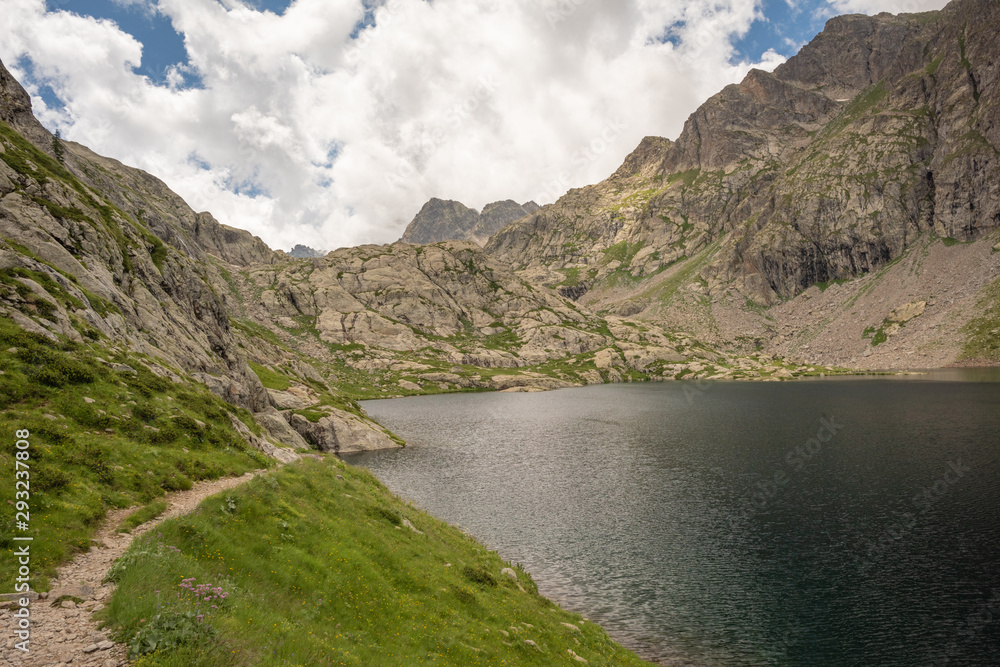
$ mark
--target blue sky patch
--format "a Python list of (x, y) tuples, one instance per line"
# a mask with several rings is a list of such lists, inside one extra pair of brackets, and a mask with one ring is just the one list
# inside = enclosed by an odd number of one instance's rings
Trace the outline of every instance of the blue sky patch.
[[(47, 10), (52, 11), (70, 11), (77, 14), (115, 22), (122, 31), (131, 35), (143, 44), (142, 61), (136, 72), (147, 77), (156, 84), (165, 85), (168, 68), (189, 63), (182, 36), (176, 32), (169, 18), (144, 6), (123, 7), (109, 0), (46, 0)], [(195, 73), (182, 72), (184, 83), (182, 87), (202, 87), (201, 79)]]
[(790, 57), (796, 54), (800, 48), (823, 29), (826, 19), (820, 12), (830, 6), (823, 0), (793, 0), (794, 7), (786, 0), (762, 0), (761, 7), (764, 18), (754, 21), (746, 35), (734, 43), (735, 54), (732, 62), (751, 61), (758, 61), (761, 55), (770, 49), (786, 57)]
[(34, 93), (38, 95), (49, 109), (60, 110), (64, 108), (65, 104), (56, 94), (52, 87), (47, 83), (39, 81), (35, 75), (34, 68), (34, 64), (27, 56), (22, 56), (17, 63), (17, 67), (25, 73), (26, 79), (35, 85)]
[(282, 15), (288, 7), (292, 5), (293, 0), (244, 0), (247, 5), (261, 11), (270, 11), (277, 15)]
[(356, 39), (363, 30), (375, 25), (375, 12), (380, 4), (367, 0), (364, 4), (365, 8), (364, 16), (355, 26), (350, 35), (350, 39)]

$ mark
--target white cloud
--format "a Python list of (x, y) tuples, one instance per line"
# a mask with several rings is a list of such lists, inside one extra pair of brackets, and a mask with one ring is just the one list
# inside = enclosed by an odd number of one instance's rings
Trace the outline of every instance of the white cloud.
[(861, 13), (873, 15), (883, 12), (887, 12), (895, 14), (902, 13), (916, 13), (941, 9), (947, 4), (949, 0), (827, 0), (833, 14), (854, 13)]
[[(34, 66), (35, 80), (50, 84), (66, 105), (62, 110), (44, 108), (34, 89), (36, 109), (47, 126), (61, 128), (65, 136), (159, 176), (197, 208), (210, 210), (225, 223), (247, 228), (278, 248), (302, 242), (322, 248), (394, 240), (425, 200), (432, 196), (458, 199), (476, 208), (499, 198), (547, 198), (608, 176), (645, 134), (676, 137), (689, 113), (724, 85), (740, 80), (753, 65), (771, 70), (783, 59), (771, 50), (757, 63), (731, 64), (733, 38), (744, 33), (759, 12), (759, 0), (511, 0), (386, 0), (375, 12), (376, 24), (350, 38), (366, 9), (362, 0), (296, 0), (282, 16), (258, 11), (238, 0), (159, 0), (156, 7), (183, 36), (190, 61), (183, 70), (168, 70), (165, 84), (157, 85), (132, 70), (141, 62), (143, 46), (110, 23), (63, 12), (46, 12), (43, 0), (5, 0), (0, 23), (0, 56), (23, 82), (18, 60), (27, 54)], [(184, 73), (200, 75), (203, 88), (183, 88)]]

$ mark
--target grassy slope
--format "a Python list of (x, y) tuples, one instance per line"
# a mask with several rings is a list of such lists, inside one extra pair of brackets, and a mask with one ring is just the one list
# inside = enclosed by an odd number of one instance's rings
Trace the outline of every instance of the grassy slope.
[[(539, 595), (528, 574), (516, 569), (522, 590), (500, 570), (510, 565), (458, 530), (396, 499), (369, 473), (331, 458), (296, 463), (203, 503), (194, 515), (166, 522), (132, 546), (133, 557), (117, 576), (119, 587), (104, 615), (123, 641), (156, 619), (196, 608), (188, 597), (178, 598), (184, 578), (220, 587), (231, 595), (214, 610), (198, 605), (218, 635), (210, 640), (184, 645), (174, 652), (147, 654), (136, 665), (367, 665), (536, 665), (575, 664), (567, 648), (587, 659), (591, 665), (640, 665), (644, 662), (611, 641), (599, 627), (557, 607)], [(401, 523), (405, 518), (424, 534), (417, 534)], [(578, 632), (562, 623), (577, 624)]]
[[(108, 509), (147, 503), (168, 491), (190, 488), (192, 481), (239, 474), (271, 464), (257, 450), (249, 450), (231, 426), (229, 414), (238, 412), (199, 384), (177, 384), (151, 374), (137, 359), (97, 344), (56, 343), (24, 331), (5, 318), (0, 318), (0, 434), (0, 469), (4, 480), (0, 487), (0, 552), (0, 590), (12, 590), (16, 567), (9, 527), (14, 525), (16, 505), (14, 478), (15, 430), (30, 430), (30, 534), (35, 538), (32, 544), (33, 589), (45, 591), (57, 565), (90, 546), (90, 537)], [(118, 372), (96, 358), (132, 366), (138, 373)]]
[(977, 305), (981, 315), (969, 321), (962, 330), (967, 336), (963, 348), (962, 358), (980, 361), (995, 362), (1000, 362), (1000, 279), (990, 284), (983, 290), (981, 298)]

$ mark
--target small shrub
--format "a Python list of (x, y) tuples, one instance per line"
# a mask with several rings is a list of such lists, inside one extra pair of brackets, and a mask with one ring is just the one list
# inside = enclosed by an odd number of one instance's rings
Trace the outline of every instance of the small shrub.
[(113, 467), (103, 460), (95, 460), (89, 467), (95, 472), (98, 480), (103, 484), (109, 485), (113, 485), (115, 480), (115, 476)]
[(36, 462), (34, 466), (31, 480), (33, 489), (37, 492), (41, 492), (52, 493), (63, 490), (69, 486), (71, 479), (69, 475), (55, 465)]
[(155, 395), (160, 395), (168, 392), (172, 385), (169, 379), (157, 376), (148, 370), (140, 367), (135, 375), (129, 374), (121, 379), (131, 388), (136, 391), (146, 398), (150, 398)]
[(402, 517), (399, 512), (389, 508), (379, 505), (369, 508), (369, 513), (375, 518), (387, 521), (393, 525), (398, 526), (402, 524)]
[(192, 481), (183, 475), (172, 475), (165, 478), (161, 484), (162, 488), (168, 491), (177, 491), (188, 490), (192, 488)]
[(479, 585), (490, 587), (497, 587), (497, 580), (491, 573), (481, 567), (475, 567), (467, 566), (463, 568), (462, 572), (466, 579)]
[(162, 427), (157, 431), (149, 431), (148, 437), (150, 444), (159, 445), (170, 444), (177, 440), (181, 435), (181, 431), (172, 424), (167, 426)]
[(472, 590), (456, 586), (452, 586), (451, 589), (457, 599), (464, 604), (472, 605), (476, 603), (477, 601), (475, 594)]
[(133, 416), (145, 423), (150, 423), (156, 420), (158, 416), (158, 412), (154, 406), (149, 402), (143, 401), (134, 406), (132, 412)]
[(194, 645), (210, 642), (216, 633), (214, 629), (201, 621), (201, 616), (193, 611), (157, 614), (147, 625), (138, 631), (129, 646), (129, 656), (133, 658), (157, 652), (167, 653), (184, 645)]
[(160, 558), (163, 554), (163, 547), (161, 544), (154, 549), (149, 548), (147, 543), (143, 549), (129, 549), (119, 558), (114, 561), (103, 579), (103, 583), (119, 583), (126, 572), (137, 563), (147, 562), (152, 559)]

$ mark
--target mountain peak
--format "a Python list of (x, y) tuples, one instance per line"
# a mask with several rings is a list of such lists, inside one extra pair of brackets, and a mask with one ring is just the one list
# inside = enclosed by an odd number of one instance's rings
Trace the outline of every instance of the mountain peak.
[(511, 199), (489, 203), (485, 206), (481, 213), (457, 201), (431, 198), (407, 227), (400, 241), (413, 244), (426, 244), (449, 240), (469, 240), (482, 245), (494, 234), (513, 221), (529, 215), (540, 208), (532, 200), (522, 205)]
[(308, 246), (297, 244), (288, 253), (290, 257), (297, 258), (308, 258), (321, 257), (325, 254)]

